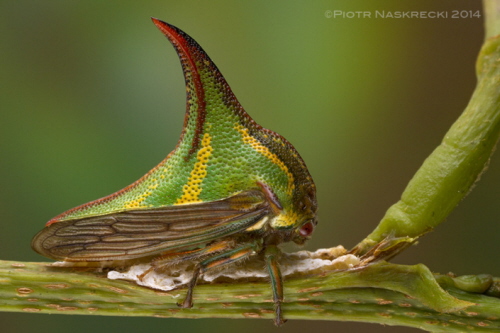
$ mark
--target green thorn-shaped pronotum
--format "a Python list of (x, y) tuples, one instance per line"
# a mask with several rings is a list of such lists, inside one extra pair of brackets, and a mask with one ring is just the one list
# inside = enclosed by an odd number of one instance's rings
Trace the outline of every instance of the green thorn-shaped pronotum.
[(73, 262), (98, 262), (110, 265), (140, 260), (150, 260), (155, 268), (171, 264), (173, 260), (190, 260), (196, 264), (183, 307), (192, 307), (192, 294), (198, 278), (206, 270), (235, 262), (257, 253), (263, 256), (269, 269), (276, 308), (276, 324), (282, 324), (281, 305), (283, 298), (283, 286), (279, 269), (276, 244), (291, 241), (302, 244), (309, 238), (317, 222), (315, 186), (305, 164), (293, 146), (281, 136), (256, 124), (244, 110), (216, 66), (198, 44), (189, 36), (177, 28), (154, 18), (154, 23), (175, 47), (181, 62), (186, 82), (187, 108), (181, 137), (175, 149), (157, 166), (136, 182), (122, 190), (103, 198), (72, 209), (50, 220), (42, 231), (35, 236), (31, 245), (37, 252), (51, 258)]

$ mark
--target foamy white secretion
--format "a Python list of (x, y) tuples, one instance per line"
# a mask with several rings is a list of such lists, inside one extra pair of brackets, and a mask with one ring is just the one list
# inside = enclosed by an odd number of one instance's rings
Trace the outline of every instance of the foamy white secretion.
[[(341, 246), (327, 249), (320, 249), (314, 252), (304, 251), (300, 251), (292, 253), (284, 253), (280, 261), (280, 264), (283, 276), (315, 271), (319, 270), (323, 271), (342, 270), (353, 268), (359, 265), (359, 258), (350, 254), (345, 254), (346, 250)], [(120, 279), (133, 281), (140, 285), (160, 290), (167, 291), (175, 289), (185, 285), (190, 281), (193, 271), (193, 263), (187, 262), (182, 262), (157, 272), (152, 270), (141, 279), (138, 277), (151, 268), (151, 264), (140, 264), (131, 266), (126, 272), (110, 271), (107, 277), (110, 279)], [(235, 279), (233, 280), (243, 279), (268, 278), (268, 273), (262, 260), (258, 260), (258, 258), (252, 258), (240, 265), (229, 265), (221, 269), (207, 271), (201, 276), (199, 281), (211, 282), (218, 278)]]

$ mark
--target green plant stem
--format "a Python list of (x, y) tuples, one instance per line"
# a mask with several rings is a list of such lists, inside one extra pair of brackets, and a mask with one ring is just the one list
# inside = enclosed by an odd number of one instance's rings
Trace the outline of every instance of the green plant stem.
[[(485, 42), (479, 55), (477, 65), (478, 84), (466, 109), (446, 134), (441, 143), (424, 162), (407, 186), (400, 200), (390, 207), (376, 229), (355, 247), (358, 254), (364, 254), (387, 237), (409, 237), (413, 240), (430, 231), (443, 222), (460, 201), (468, 194), (487, 166), (500, 135), (500, 37), (496, 35)], [(498, 1), (485, 1), (486, 6), (494, 11), (487, 15), (487, 35), (494, 35), (499, 27)]]
[(492, 37), (500, 34), (500, 2), (497, 0), (483, 0), (483, 4), (485, 19), (485, 39), (488, 39)]
[[(303, 319), (357, 321), (417, 327), (433, 331), (460, 332), (468, 328), (478, 332), (491, 332), (500, 330), (500, 298), (469, 292), (456, 288), (456, 280), (448, 276), (433, 276), (423, 265), (411, 266), (394, 265), (382, 262), (360, 269), (338, 272), (331, 272), (289, 279), (285, 283), (285, 302), (283, 306), (286, 319)], [(274, 317), (271, 291), (267, 281), (256, 282), (236, 281), (229, 283), (201, 284), (195, 290), (195, 306), (191, 309), (179, 309), (175, 303), (184, 296), (185, 290), (162, 292), (138, 286), (134, 283), (107, 279), (103, 273), (77, 271), (67, 268), (51, 267), (46, 263), (36, 263), (0, 261), (0, 311), (71, 314), (192, 318), (270, 318)], [(500, 284), (489, 276), (487, 284), (475, 282), (471, 285), (496, 293)], [(449, 309), (458, 305), (452, 312), (436, 311), (436, 308)]]

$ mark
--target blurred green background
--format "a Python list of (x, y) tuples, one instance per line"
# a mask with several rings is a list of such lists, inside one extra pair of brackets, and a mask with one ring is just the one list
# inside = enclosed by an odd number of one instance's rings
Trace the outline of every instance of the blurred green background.
[[(184, 29), (200, 43), (222, 71), (243, 106), (257, 122), (284, 135), (301, 152), (319, 188), (320, 224), (307, 250), (341, 244), (350, 248), (367, 235), (376, 225), (388, 207), (398, 199), (406, 185), (427, 155), (438, 145), (446, 130), (464, 109), (475, 85), (474, 62), (483, 38), (483, 18), (441, 19), (346, 19), (325, 17), (325, 10), (364, 11), (428, 11), (481, 10), (480, 0), (345, 1), (246, 1), (52, 1), (1, 0), (0, 5), (0, 215), (0, 251), (2, 260), (45, 261), (30, 249), (30, 240), (48, 219), (72, 207), (109, 194), (133, 182), (164, 158), (177, 142), (186, 104), (181, 68), (173, 48), (148, 19), (152, 15)], [(500, 161), (497, 155), (479, 184), (443, 225), (395, 260), (403, 264), (425, 263), (434, 271), (462, 274), (491, 273), (499, 276)], [(0, 313), (2, 332), (122, 332), (132, 331), (179, 332), (195, 330), (202, 332), (275, 332), (271, 320), (197, 320), (96, 317)], [(279, 332), (301, 332), (305, 330), (373, 332), (416, 332), (416, 329), (351, 323), (292, 321)]]

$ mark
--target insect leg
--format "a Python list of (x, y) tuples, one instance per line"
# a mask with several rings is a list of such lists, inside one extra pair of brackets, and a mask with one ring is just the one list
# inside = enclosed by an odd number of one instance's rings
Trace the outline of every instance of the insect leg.
[(217, 253), (222, 252), (226, 250), (234, 248), (234, 241), (229, 240), (225, 240), (211, 244), (205, 247), (194, 250), (181, 252), (172, 252), (158, 257), (153, 260), (152, 264), (157, 267), (174, 263), (185, 261), (198, 261), (204, 257), (211, 256)]
[(181, 307), (186, 308), (190, 308), (193, 304), (192, 300), (193, 294), (193, 290), (197, 282), (200, 275), (204, 273), (208, 270), (221, 267), (247, 258), (256, 252), (261, 244), (255, 243), (250, 243), (236, 248), (209, 258), (197, 264), (193, 272), (193, 276), (188, 285), (188, 289), (187, 294), (182, 304), (177, 304)]
[(192, 254), (201, 251), (199, 250), (189, 250), (191, 251), (179, 252), (175, 252), (164, 254), (158, 257), (154, 258), (149, 268), (141, 274), (136, 277), (141, 281), (143, 281), (144, 277), (150, 273), (151, 272), (156, 270), (157, 269), (172, 263), (178, 262), (179, 257), (192, 255)]
[(281, 254), (279, 248), (273, 245), (271, 245), (265, 248), (265, 259), (268, 270), (270, 277), (273, 294), (273, 298), (275, 309), (275, 318), (274, 322), (276, 326), (280, 326), (286, 322), (282, 314), (281, 304), (284, 300), (283, 291), (283, 281), (280, 268), (278, 261)]
[(215, 254), (234, 247), (234, 241), (224, 240), (226, 241), (217, 242), (203, 248), (192, 250), (180, 252), (169, 252), (154, 258), (151, 263), (151, 267), (137, 277), (142, 281), (143, 278), (152, 271), (159, 269), (163, 267), (171, 265), (184, 261), (198, 261), (205, 257)]

